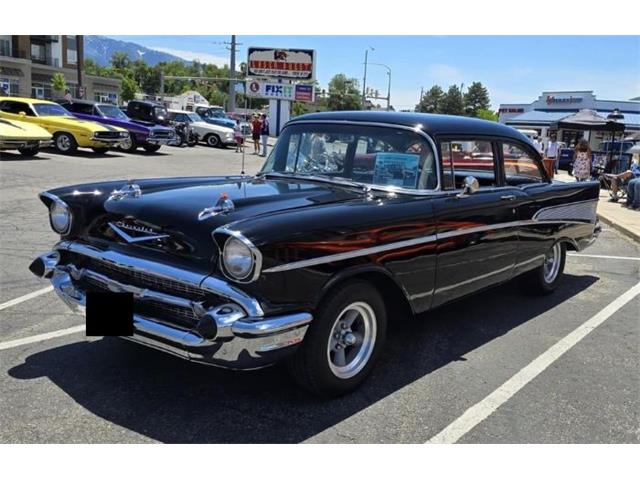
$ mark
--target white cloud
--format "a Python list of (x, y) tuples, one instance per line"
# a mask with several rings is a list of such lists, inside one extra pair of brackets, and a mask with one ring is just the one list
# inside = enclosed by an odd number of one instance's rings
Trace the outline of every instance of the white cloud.
[(464, 75), (459, 69), (453, 66), (445, 64), (432, 64), (427, 67), (426, 72), (429, 85), (438, 84), (445, 90), (452, 84), (458, 84), (464, 82)]
[(192, 61), (197, 60), (202, 63), (213, 64), (218, 66), (222, 66), (229, 63), (229, 59), (226, 57), (200, 52), (167, 48), (163, 47), (149, 47), (149, 48), (166, 53), (177, 56), (186, 60)]

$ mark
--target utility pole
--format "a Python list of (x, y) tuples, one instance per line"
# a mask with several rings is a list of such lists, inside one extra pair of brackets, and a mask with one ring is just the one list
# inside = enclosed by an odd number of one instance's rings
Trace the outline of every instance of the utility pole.
[(230, 112), (234, 112), (236, 108), (235, 81), (236, 54), (237, 46), (242, 44), (236, 43), (236, 36), (232, 35), (229, 49), (230, 51), (230, 68), (229, 95), (229, 100), (228, 109)]
[(77, 56), (76, 60), (77, 70), (77, 77), (78, 93), (77, 91), (79, 97), (84, 97), (84, 95), (81, 95), (82, 83), (82, 66), (84, 53), (83, 36), (81, 35), (76, 35), (76, 48)]
[(366, 110), (366, 82), (367, 72), (368, 56), (368, 52), (370, 48), (372, 51), (376, 50), (372, 47), (368, 47), (365, 51), (364, 71), (363, 80), (362, 106), (362, 110)]

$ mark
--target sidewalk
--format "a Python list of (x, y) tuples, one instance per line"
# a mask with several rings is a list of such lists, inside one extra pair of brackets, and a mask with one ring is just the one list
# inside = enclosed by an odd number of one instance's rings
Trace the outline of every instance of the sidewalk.
[[(623, 207), (624, 201), (618, 203), (608, 202), (610, 197), (608, 191), (601, 189), (597, 210), (598, 216), (602, 222), (630, 237), (637, 242), (640, 242), (640, 211), (628, 209)], [(575, 182), (574, 178), (562, 171), (555, 175), (554, 179), (568, 183)]]

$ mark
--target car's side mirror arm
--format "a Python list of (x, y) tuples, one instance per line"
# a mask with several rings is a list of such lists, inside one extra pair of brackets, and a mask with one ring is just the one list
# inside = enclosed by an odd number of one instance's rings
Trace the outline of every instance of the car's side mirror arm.
[(479, 182), (475, 177), (471, 176), (466, 176), (463, 181), (463, 191), (456, 195), (457, 198), (464, 198), (474, 193), (478, 190), (479, 186)]

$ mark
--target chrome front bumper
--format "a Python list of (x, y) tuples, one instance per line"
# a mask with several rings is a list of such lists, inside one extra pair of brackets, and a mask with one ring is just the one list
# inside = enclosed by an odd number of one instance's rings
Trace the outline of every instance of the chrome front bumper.
[[(264, 316), (259, 302), (221, 280), (210, 276), (202, 277), (191, 272), (110, 251), (103, 251), (84, 244), (73, 242), (60, 242), (55, 250), (36, 259), (30, 268), (35, 275), (50, 279), (56, 293), (75, 312), (84, 315), (87, 293), (80, 283), (88, 279), (106, 285), (109, 291), (133, 293), (135, 303), (152, 302), (184, 308), (193, 308), (199, 323), (190, 328), (169, 323), (165, 320), (137, 314), (133, 318), (134, 334), (130, 337), (121, 337), (194, 361), (234, 369), (256, 369), (272, 364), (291, 353), (303, 339), (312, 317), (310, 313), (295, 313), (277, 316)], [(65, 252), (83, 255), (138, 272), (191, 286), (195, 285), (223, 299), (226, 303), (205, 308), (199, 303), (189, 299), (128, 284), (108, 278), (102, 274), (64, 262)]]

